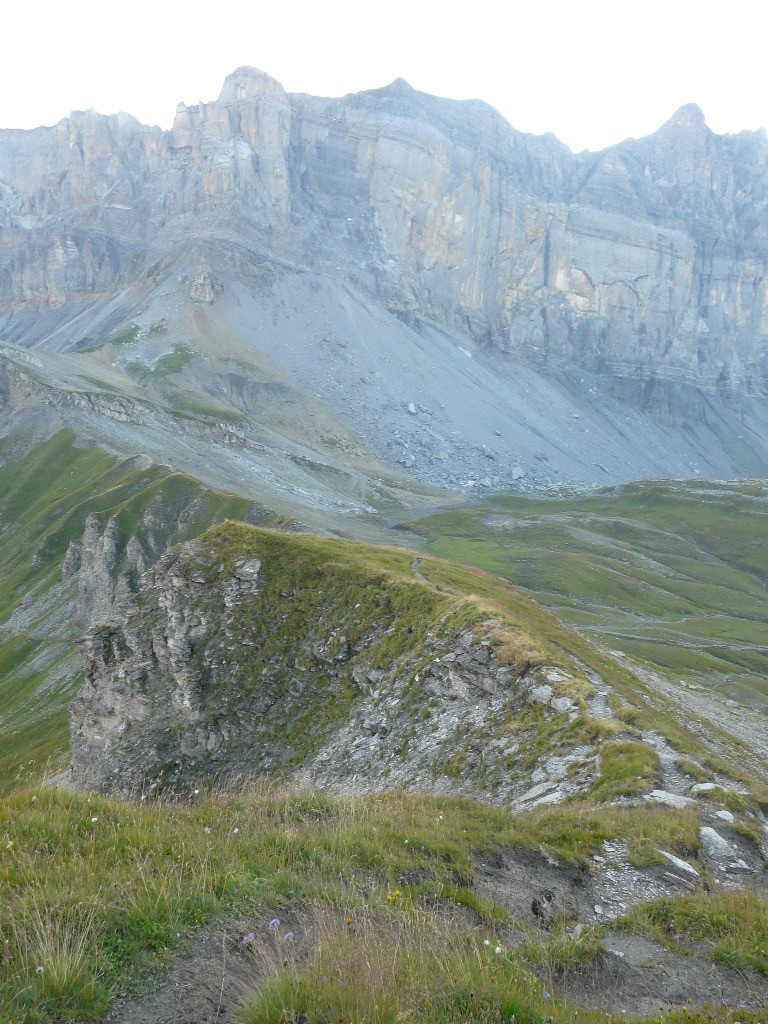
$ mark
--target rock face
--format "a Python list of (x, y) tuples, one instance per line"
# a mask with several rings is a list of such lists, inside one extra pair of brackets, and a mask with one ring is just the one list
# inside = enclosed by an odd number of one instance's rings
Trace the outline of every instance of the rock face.
[[(621, 398), (648, 407), (672, 424), (691, 418), (708, 395), (765, 397), (768, 382), (768, 141), (763, 132), (718, 137), (709, 130), (698, 107), (683, 107), (654, 136), (622, 143), (600, 153), (573, 154), (553, 137), (519, 134), (485, 103), (442, 100), (415, 91), (400, 79), (388, 87), (332, 100), (286, 94), (277, 82), (255, 69), (241, 68), (227, 79), (217, 101), (178, 109), (172, 131), (146, 127), (127, 115), (74, 114), (51, 128), (0, 132), (0, 311), (11, 325), (13, 312), (103, 296), (146, 276), (150, 262), (172, 259), (190, 239), (210, 231), (284, 263), (317, 268), (352, 281), (407, 321), (432, 320), (451, 332), (562, 373), (570, 367), (603, 373)], [(210, 303), (216, 296), (210, 278), (202, 271), (190, 285), (195, 302)]]
[[(526, 759), (517, 764), (520, 736), (507, 726), (516, 713), (531, 715), (528, 694), (540, 684), (544, 667), (504, 663), (495, 652), (499, 623), (484, 621), (468, 629), (466, 618), (448, 609), (442, 596), (420, 581), (387, 584), (374, 573), (349, 573), (333, 562), (306, 563), (316, 541), (288, 540), (230, 524), (196, 542), (168, 552), (142, 580), (138, 600), (122, 621), (92, 626), (82, 643), (87, 678), (71, 709), (72, 777), (78, 786), (129, 791), (145, 785), (187, 791), (199, 779), (256, 774), (312, 780), (313, 785), (370, 790), (404, 785), (440, 791), (456, 789), (509, 800), (530, 786)], [(533, 717), (556, 731), (574, 721), (548, 707)], [(587, 778), (575, 772), (554, 789), (577, 792)]]
[(80, 618), (86, 625), (109, 621), (119, 614), (137, 588), (139, 578), (160, 556), (167, 546), (169, 533), (162, 514), (167, 512), (155, 502), (142, 516), (134, 532), (126, 536), (117, 519), (110, 516), (102, 530), (98, 517), (92, 514), (88, 516), (82, 541), (71, 542), (62, 569), (62, 576), (78, 571), (78, 593), (77, 608)]
[(141, 577), (156, 564), (167, 549), (196, 530), (194, 523), (204, 505), (204, 500), (191, 488), (187, 494), (181, 486), (171, 503), (158, 495), (130, 525), (122, 524), (116, 516), (100, 517), (92, 513), (87, 517), (82, 539), (70, 542), (61, 570), (63, 580), (77, 575), (77, 613), (81, 623), (87, 627), (111, 622), (124, 616), (138, 590)]

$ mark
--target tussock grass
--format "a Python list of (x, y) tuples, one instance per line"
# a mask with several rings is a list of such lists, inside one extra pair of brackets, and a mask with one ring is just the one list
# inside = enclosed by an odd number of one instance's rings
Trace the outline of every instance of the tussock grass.
[[(578, 970), (603, 951), (596, 931), (575, 939), (564, 933), (510, 950), (468, 924), (416, 910), (398, 915), (366, 911), (344, 915), (318, 915), (313, 952), (305, 959), (290, 952), (278, 933), (273, 946), (257, 953), (264, 980), (236, 1014), (237, 1024), (401, 1024), (407, 1021), (430, 1024), (598, 1024), (630, 1019), (624, 1014), (619, 1019), (593, 1011), (576, 1009), (557, 999), (546, 976), (555, 979), (565, 971)], [(644, 1020), (669, 1024), (761, 1020), (760, 1013), (720, 1006), (691, 1011), (688, 1006)], [(544, 981), (529, 969), (533, 963), (545, 976)]]
[(303, 1021), (309, 1024), (339, 1024), (343, 1021), (389, 1024), (394, 1021), (413, 1020), (425, 1024), (527, 1020), (543, 1020), (549, 1000), (544, 1000), (541, 985), (521, 968), (515, 969), (505, 954), (495, 952), (496, 942), (485, 944), (477, 931), (420, 912), (394, 918), (364, 913), (352, 917), (349, 924), (330, 918), (319, 923), (316, 952), (302, 971), (291, 967), (277, 971), (240, 1013), (241, 1024), (284, 1024), (288, 1021)]
[(673, 948), (685, 948), (690, 941), (705, 943), (713, 960), (728, 964), (740, 970), (756, 970), (768, 975), (768, 902), (755, 892), (735, 893), (698, 891), (687, 896), (673, 900), (664, 899), (636, 907), (624, 918), (623, 926), (640, 931)]
[[(87, 1018), (104, 1012), (108, 1005), (108, 992), (99, 977), (101, 970), (91, 951), (96, 941), (96, 913), (93, 907), (75, 905), (58, 912), (47, 905), (40, 894), (33, 893), (20, 911), (8, 917), (16, 963), (13, 968), (14, 983), (29, 1004), (39, 1006), (45, 1015), (53, 1017), (70, 1016)], [(13, 964), (13, 953), (8, 949), (5, 957)]]
[(601, 802), (621, 797), (635, 796), (651, 791), (654, 787), (660, 768), (659, 756), (654, 749), (644, 742), (605, 742), (600, 749), (600, 777), (591, 790), (591, 797)]
[(600, 927), (585, 928), (578, 935), (562, 923), (559, 928), (550, 933), (537, 932), (533, 933), (515, 948), (514, 955), (516, 961), (535, 968), (537, 975), (551, 982), (560, 975), (571, 970), (577, 970), (605, 951), (600, 935)]

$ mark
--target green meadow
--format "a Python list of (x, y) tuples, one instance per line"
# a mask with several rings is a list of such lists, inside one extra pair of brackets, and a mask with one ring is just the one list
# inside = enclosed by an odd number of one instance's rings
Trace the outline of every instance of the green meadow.
[(529, 592), (568, 623), (617, 650), (691, 682), (710, 685), (744, 701), (768, 707), (768, 486), (761, 482), (712, 483), (694, 482), (641, 482), (587, 496), (576, 495), (556, 498), (492, 497), (470, 507), (442, 512), (409, 524), (407, 528), (424, 536), (429, 553), (499, 574)]

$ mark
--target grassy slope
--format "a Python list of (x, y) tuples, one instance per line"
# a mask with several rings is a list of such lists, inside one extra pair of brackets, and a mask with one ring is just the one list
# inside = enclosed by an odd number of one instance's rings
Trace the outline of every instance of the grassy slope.
[[(50, 1021), (60, 1015), (85, 1020), (102, 1013), (114, 994), (142, 983), (165, 962), (185, 928), (199, 926), (225, 911), (267, 918), (287, 906), (324, 909), (336, 930), (354, 927), (357, 951), (376, 956), (376, 941), (390, 944), (403, 928), (416, 942), (423, 973), (395, 984), (419, 989), (423, 1000), (445, 999), (439, 1011), (421, 1003), (419, 1020), (492, 1022), (508, 1018), (487, 1006), (502, 997), (518, 1007), (518, 1024), (539, 1023), (552, 1011), (557, 1021), (574, 1020), (572, 1010), (553, 1002), (545, 1011), (540, 984), (530, 975), (525, 953), (498, 962), (487, 959), (508, 919), (472, 891), (474, 854), (506, 845), (546, 851), (576, 863), (599, 851), (603, 839), (620, 836), (638, 849), (657, 843), (690, 857), (698, 837), (693, 817), (673, 811), (612, 808), (548, 809), (522, 817), (465, 800), (394, 794), (353, 801), (260, 788), (244, 795), (201, 795), (195, 805), (132, 803), (47, 790), (32, 790), (0, 803), (0, 934), (8, 941), (0, 955), (0, 1013), (3, 1021)], [(334, 977), (346, 977), (356, 995), (354, 949), (339, 952), (346, 974), (323, 969), (323, 956), (332, 955), (333, 943), (325, 941), (304, 983), (281, 975), (253, 1004), (249, 1021), (301, 1019), (302, 1004), (314, 994), (332, 1000), (323, 1014), (316, 1000), (312, 1020), (322, 1022), (394, 1020), (361, 1006), (358, 1017), (332, 1002), (338, 997)], [(756, 970), (768, 969), (768, 934), (739, 938), (738, 929), (729, 929), (724, 940), (734, 959), (748, 946)], [(560, 926), (535, 954), (573, 960), (599, 951), (599, 943), (572, 947)], [(446, 932), (444, 911), (452, 905), (474, 910), (474, 922)], [(271, 1000), (284, 998), (288, 981), (297, 1002), (297, 1016), (281, 1017)], [(756, 914), (718, 893), (724, 912)], [(485, 997), (475, 1005), (466, 1004), (467, 991), (478, 984)], [(430, 958), (430, 951), (449, 966), (450, 981)], [(386, 999), (398, 1001), (398, 990), (385, 980)], [(422, 942), (419, 929), (430, 928), (433, 940)], [(704, 915), (708, 896), (700, 893), (698, 909)], [(588, 1012), (580, 1017), (584, 1022), (602, 1019)]]
[[(0, 467), (0, 734), (0, 794), (10, 792), (19, 777), (37, 777), (47, 762), (58, 763), (68, 748), (67, 703), (79, 682), (80, 660), (74, 643), (84, 628), (74, 614), (75, 583), (61, 584), (61, 564), (70, 541), (81, 538), (87, 514), (115, 515), (127, 537), (133, 532), (144, 510), (159, 498), (168, 514), (169, 538), (175, 541), (196, 535), (218, 519), (246, 515), (251, 504), (244, 499), (212, 492), (192, 480), (160, 467), (147, 468), (134, 459), (119, 459), (99, 449), (74, 447), (71, 432), (63, 431), (22, 457), (6, 452), (6, 463)], [(175, 513), (196, 500), (195, 511), (181, 533), (175, 527)]]
[(597, 495), (546, 500), (511, 497), (486, 499), (479, 507), (442, 513), (419, 521), (411, 528), (427, 537), (431, 553), (496, 572), (531, 592), (566, 621), (598, 636), (610, 645), (689, 679), (724, 686), (733, 694), (768, 705), (768, 487), (762, 484), (652, 483), (635, 484)]
[[(318, 796), (286, 797), (271, 791), (201, 800), (198, 806), (132, 804), (73, 794), (29, 790), (0, 803), (0, 929), (8, 941), (0, 968), (0, 1010), (9, 1021), (53, 1020), (57, 1014), (87, 1018), (102, 1012), (115, 992), (159, 967), (185, 927), (199, 926), (223, 911), (257, 913), (295, 900), (361, 917), (360, 934), (376, 959), (375, 937), (406, 929), (404, 974), (382, 976), (395, 1013), (405, 1009), (396, 993), (419, 993), (419, 1020), (502, 1021), (514, 1013), (518, 1023), (576, 1019), (570, 1009), (545, 1000), (524, 959), (488, 960), (483, 935), (493, 944), (502, 916), (471, 891), (473, 852), (503, 844), (545, 849), (569, 861), (597, 853), (604, 838), (622, 838), (637, 864), (653, 862), (657, 846), (691, 858), (699, 846), (697, 815), (644, 807), (597, 807), (588, 800), (519, 817), (467, 801), (395, 795), (351, 803)], [(375, 588), (406, 594), (400, 617), (415, 630), (426, 628), (434, 615), (454, 615), (467, 623), (493, 615), (506, 623), (510, 656), (566, 663), (573, 656), (588, 664), (637, 707), (635, 724), (660, 728), (678, 748), (706, 762), (705, 752), (662, 703), (646, 708), (639, 681), (519, 590), (483, 571), (425, 557), (415, 573), (411, 553), (324, 538), (286, 535), (227, 523), (211, 531), (208, 540), (225, 560), (265, 551), (281, 559), (294, 584), (353, 588), (373, 601)], [(150, 492), (172, 494), (179, 478), (134, 482), (128, 466), (79, 460), (101, 459), (100, 453), (79, 452), (62, 436), (45, 460), (58, 468), (47, 478), (40, 462), (8, 482), (7, 505), (18, 522), (38, 524), (28, 535), (8, 524), (0, 540), (9, 566), (19, 549), (28, 574), (44, 573), (45, 558), (33, 569), (35, 551), (56, 552), (47, 574), (53, 577), (75, 519), (95, 502), (104, 514), (115, 512), (126, 529), (135, 526)], [(287, 986), (297, 1015), (324, 1022), (350, 1020), (350, 1007), (333, 987), (316, 1000), (316, 982), (328, 977), (328, 964), (355, 973), (353, 951), (344, 947), (343, 924), (301, 981), (293, 974), (280, 975), (250, 1006), (250, 1021), (280, 1020)], [(684, 913), (709, 922), (709, 936), (727, 961), (768, 969), (768, 937), (761, 931), (744, 947), (739, 926), (714, 936), (718, 914), (764, 926), (760, 905), (709, 906), (710, 896), (700, 892), (697, 903), (659, 911), (675, 924)], [(447, 945), (434, 947), (441, 920), (435, 908), (453, 903), (474, 909), (483, 925), (459, 930)], [(604, 754), (636, 780), (655, 770), (639, 744), (607, 742)], [(607, 772), (592, 799), (609, 800), (625, 791), (626, 772)], [(84, 504), (66, 504), (71, 490), (82, 495)], [(61, 488), (66, 472), (82, 486)], [(360, 1020), (392, 1019), (373, 1016), (362, 1006)], [(414, 977), (420, 961), (427, 984)], [(552, 938), (570, 951), (564, 934)], [(21, 647), (9, 657), (23, 659)]]

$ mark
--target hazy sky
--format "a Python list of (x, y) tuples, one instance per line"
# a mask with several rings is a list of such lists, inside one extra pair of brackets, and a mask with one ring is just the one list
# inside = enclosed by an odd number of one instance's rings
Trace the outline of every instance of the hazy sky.
[(455, 98), (480, 97), (494, 106), (518, 129), (538, 133), (552, 131), (575, 150), (601, 148), (627, 137), (651, 133), (683, 103), (698, 102), (715, 132), (756, 129), (768, 123), (765, 50), (766, 15), (759, 0), (642, 0), (523, 0), (472, 0), (466, 3), (399, 0), (371, 4), (361, 0), (267, 0), (206, 2), (163, 0), (110, 3), (105, 0), (2, 0), (3, 59), (0, 63), (0, 127), (26, 127), (54, 123), (73, 109), (94, 107), (106, 114), (125, 109), (145, 122), (170, 127), (177, 101), (192, 103), (217, 97), (224, 76), (242, 63), (260, 67), (292, 90), (332, 96), (383, 85), (402, 76), (418, 89)]

